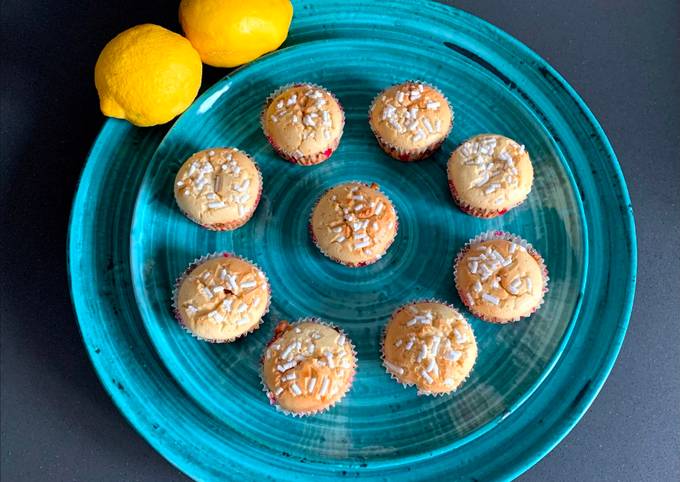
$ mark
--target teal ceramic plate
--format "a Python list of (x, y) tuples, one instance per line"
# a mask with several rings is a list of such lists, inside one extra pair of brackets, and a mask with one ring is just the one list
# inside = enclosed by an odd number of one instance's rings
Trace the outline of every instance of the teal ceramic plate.
[[(162, 139), (160, 130), (138, 130), (118, 121), (108, 121), (90, 155), (76, 199), (71, 224), (69, 262), (74, 302), (86, 344), (103, 382), (129, 420), (157, 450), (187, 474), (198, 479), (333, 477), (482, 479), (508, 477), (527, 469), (566, 434), (597, 394), (616, 356), (627, 325), (635, 279), (635, 242), (630, 205), (618, 164), (604, 135), (587, 108), (557, 73), (520, 43), (479, 19), (437, 3), (296, 3), (296, 16), (287, 47), (236, 71), (203, 94)], [(437, 398), (421, 397), (393, 382), (380, 366), (380, 331), (394, 308), (413, 299), (436, 298), (462, 307), (453, 287), (452, 262), (458, 250), (472, 236), (494, 228), (521, 234), (541, 252), (551, 273), (551, 289), (541, 310), (529, 319), (502, 327), (471, 319), (481, 353), (471, 377), (456, 394)], [(259, 384), (259, 358), (277, 320), (314, 315), (341, 326), (355, 342), (360, 365), (352, 391), (340, 404), (323, 414), (298, 420), (271, 408)], [(270, 277), (273, 296), (271, 310), (260, 330), (230, 345), (214, 345), (196, 341), (176, 324), (169, 308), (174, 280), (193, 259), (213, 251), (230, 251), (256, 261)], [(385, 258), (360, 270), (343, 267), (323, 257), (308, 238), (307, 223), (312, 205), (324, 189), (341, 181), (376, 181), (394, 202), (400, 217), (400, 232)], [(264, 177), (264, 194), (254, 217), (245, 227), (230, 233), (209, 232), (188, 221), (175, 207), (171, 185), (179, 165), (194, 151), (213, 146), (237, 146), (256, 158)], [(499, 219), (479, 220), (461, 213), (451, 201), (445, 173), (446, 158), (463, 139), (480, 132), (498, 132), (522, 141), (533, 157), (536, 176), (528, 202)], [(275, 156), (259, 129), (259, 114), (266, 96), (281, 84), (297, 81), (312, 81), (333, 90), (346, 110), (347, 121), (341, 146), (330, 160), (313, 168), (292, 165)], [(453, 132), (436, 156), (418, 163), (406, 164), (389, 159), (376, 145), (366, 121), (370, 100), (386, 85), (415, 78), (436, 84), (449, 97), (456, 114)]]

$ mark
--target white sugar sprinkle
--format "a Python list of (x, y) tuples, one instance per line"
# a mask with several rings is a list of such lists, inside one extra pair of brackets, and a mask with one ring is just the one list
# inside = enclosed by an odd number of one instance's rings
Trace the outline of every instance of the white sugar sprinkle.
[(297, 361), (290, 361), (276, 367), (279, 372), (284, 372), (296, 366), (297, 365)]
[(249, 281), (246, 281), (241, 283), (240, 287), (243, 289), (245, 289), (252, 288), (257, 286), (257, 282), (253, 280)]
[(401, 343), (403, 343), (401, 339), (399, 339), (395, 341), (394, 346), (398, 348), (399, 347), (403, 344)]
[(465, 342), (467, 339), (467, 337), (457, 329), (454, 329), (454, 335), (456, 339), (457, 343), (461, 344)]
[(208, 208), (212, 209), (216, 209), (225, 207), (225, 203), (221, 201), (217, 201), (215, 202), (211, 202), (207, 204)]
[(317, 378), (315, 377), (311, 377), (308, 382), (307, 387), (307, 391), (308, 393), (312, 393), (316, 384)]
[(498, 305), (500, 300), (496, 297), (487, 293), (483, 293), (481, 298), (495, 305)]
[(300, 389), (296, 383), (294, 383), (296, 382), (292, 383), (290, 387), (292, 391), (295, 396), (299, 396), (302, 393)]
[(441, 343), (441, 338), (438, 336), (434, 336), (433, 339), (432, 347), (431, 348), (431, 352), (433, 356), (436, 356), (439, 349), (440, 341)]
[(419, 362), (423, 360), (427, 355), (427, 347), (424, 343), (422, 344), (421, 345), (421, 349), (417, 357), (417, 361)]
[(392, 371), (400, 375), (404, 373), (404, 369), (403, 368), (392, 363), (386, 360), (384, 362), (386, 367), (390, 369)]
[(246, 324), (250, 322), (251, 321), (247, 318), (243, 318), (236, 321), (236, 325), (238, 325), (238, 326)]
[(425, 379), (427, 383), (433, 383), (433, 379), (432, 378), (425, 370), (421, 370), (420, 375)]
[(328, 390), (329, 384), (329, 379), (325, 376), (323, 376), (321, 386), (321, 388), (318, 395), (322, 397), (325, 396)]
[(278, 396), (284, 391), (283, 387), (279, 387), (281, 386), (277, 387), (275, 391), (275, 395)]
[(450, 350), (450, 351), (446, 353), (445, 358), (448, 360), (456, 362), (462, 355), (462, 353), (458, 351), (454, 350)]
[(227, 281), (228, 283), (232, 292), (236, 292), (238, 288), (238, 287), (236, 283), (236, 275), (232, 274), (228, 274), (226, 275)]
[(216, 323), (221, 322), (225, 319), (224, 318), (219, 312), (215, 311), (211, 311), (208, 315), (208, 316), (211, 320), (212, 321)]
[(465, 296), (469, 306), (474, 306), (475, 304), (474, 300), (470, 293), (465, 293)]
[(378, 215), (380, 215), (384, 207), (384, 203), (383, 205), (382, 201), (379, 201), (376, 206), (375, 210), (375, 214)]
[(295, 372), (290, 372), (292, 373), (287, 374), (282, 377), (282, 380), (287, 381), (294, 380), (298, 377), (297, 376)]
[(484, 190), (485, 194), (490, 194), (492, 193), (501, 187), (502, 186), (498, 183), (492, 183)]
[(426, 369), (426, 372), (431, 372), (434, 370), (438, 371), (437, 365), (435, 360), (434, 358), (430, 358), (430, 360)]
[(295, 346), (295, 343), (290, 343), (292, 344), (289, 344), (281, 355), (282, 358), (287, 359), (290, 355)]

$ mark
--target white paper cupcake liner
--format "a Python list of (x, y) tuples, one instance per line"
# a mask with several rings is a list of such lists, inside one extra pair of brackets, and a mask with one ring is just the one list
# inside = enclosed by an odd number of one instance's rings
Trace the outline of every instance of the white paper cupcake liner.
[[(216, 344), (225, 343), (230, 343), (251, 333), (260, 327), (263, 321), (264, 317), (268, 314), (271, 303), (271, 285), (264, 271), (260, 266), (248, 259), (228, 252), (215, 252), (198, 258), (191, 262), (182, 274), (176, 279), (173, 290), (172, 299), (172, 310), (175, 318), (183, 329), (193, 337), (198, 340)], [(209, 260), (223, 257), (229, 257), (239, 259), (248, 263), (256, 267), (263, 275), (266, 283), (268, 296), (265, 308), (258, 322), (243, 333), (227, 339), (211, 339), (202, 337), (190, 330), (181, 315), (178, 302), (179, 288), (188, 275), (198, 266)]]
[[(293, 82), (284, 85), (278, 88), (267, 97), (260, 115), (260, 126), (264, 135), (275, 152), (284, 159), (292, 163), (304, 166), (310, 166), (322, 163), (331, 157), (338, 147), (341, 139), (344, 133), (344, 128), (346, 120), (344, 108), (336, 96), (328, 89), (315, 83), (307, 82)], [(308, 86), (317, 90), (321, 90), (331, 96), (338, 105), (342, 114), (342, 122), (339, 135), (327, 148), (317, 153), (294, 157), (294, 155), (283, 150), (274, 142), (272, 137), (268, 133), (266, 127), (266, 111), (273, 100), (286, 90), (298, 86)], [(331, 152), (327, 157), (324, 153), (330, 148)]]
[[(499, 324), (504, 324), (518, 321), (523, 318), (529, 317), (539, 309), (543, 304), (545, 300), (545, 295), (549, 290), (549, 274), (544, 260), (540, 254), (529, 242), (514, 234), (498, 230), (490, 230), (470, 239), (458, 253), (454, 262), (454, 278), (456, 289), (461, 300), (465, 306), (474, 316), (488, 322)], [(538, 262), (544, 278), (544, 286), (541, 298), (536, 306), (529, 313), (506, 319), (490, 317), (484, 315), (480, 313), (472, 306), (469, 303), (463, 295), (458, 284), (457, 269), (460, 261), (469, 248), (481, 242), (497, 239), (506, 240), (515, 243), (523, 248)]]
[[(348, 342), (353, 356), (354, 365), (351, 368), (352, 372), (345, 390), (340, 396), (329, 405), (316, 410), (301, 412), (293, 412), (283, 409), (277, 402), (275, 394), (269, 389), (266, 383), (264, 375), (264, 363), (266, 351), (275, 340), (273, 336), (267, 344), (261, 358), (260, 369), (260, 381), (261, 387), (271, 405), (273, 405), (278, 412), (295, 417), (304, 417), (323, 413), (329, 410), (342, 401), (352, 388), (358, 364), (358, 358), (354, 344), (344, 331), (336, 326), (315, 317), (305, 317), (297, 320), (288, 324), (288, 329), (293, 328), (297, 325), (303, 323), (314, 323), (326, 326), (345, 336), (346, 342)], [(276, 326), (274, 332), (276, 335)]]
[[(396, 84), (394, 84), (382, 90), (373, 98), (368, 111), (369, 125), (378, 143), (385, 153), (397, 160), (404, 162), (415, 162), (426, 158), (432, 155), (445, 141), (448, 137), (453, 127), (455, 118), (455, 113), (450, 101), (441, 90), (429, 83), (418, 80), (409, 80)], [(370, 121), (371, 115), (377, 101), (384, 93), (387, 90), (398, 85), (402, 85), (408, 83), (421, 84), (439, 93), (446, 102), (451, 112), (451, 123), (448, 130), (441, 140), (418, 149), (404, 149), (387, 142), (374, 128)]]
[(395, 215), (394, 227), (395, 231), (394, 237), (386, 246), (383, 253), (377, 255), (369, 260), (356, 263), (348, 263), (332, 256), (319, 245), (317, 237), (314, 233), (312, 219), (315, 211), (321, 200), (326, 194), (336, 187), (347, 184), (360, 184), (370, 188), (372, 183), (356, 180), (342, 182), (328, 188), (319, 196), (310, 213), (308, 223), (308, 230), (312, 241), (322, 254), (327, 258), (341, 265), (352, 268), (358, 268), (368, 266), (377, 262), (385, 255), (396, 239), (399, 227), (399, 219), (398, 212), (393, 202), (385, 192), (378, 187), (377, 190), (389, 201), (393, 208)]
[(411, 301), (402, 305), (395, 309), (387, 322), (383, 327), (380, 348), (382, 366), (389, 375), (394, 380), (405, 388), (416, 387), (418, 396), (429, 396), (438, 397), (453, 394), (462, 386), (469, 377), (473, 370), (476, 363), (476, 358), (475, 362), (467, 374), (456, 387), (447, 392), (432, 392), (419, 388), (415, 382), (407, 383), (400, 379), (398, 375), (391, 370), (386, 363), (385, 356), (385, 341), (387, 333), (387, 329), (389, 324), (400, 311), (406, 309), (410, 306), (422, 303), (435, 303), (447, 306), (452, 309), (461, 316), (464, 321), (469, 325), (473, 339), (479, 350), (472, 326), (462, 313), (455, 307), (449, 303), (435, 298), (422, 299)]
[[(181, 208), (177, 202), (176, 203), (180, 211), (186, 217), (193, 222), (208, 230), (219, 232), (226, 231), (231, 231), (239, 228), (245, 225), (253, 216), (258, 206), (261, 199), (263, 188), (263, 176), (258, 164), (254, 159), (244, 151), (234, 147), (213, 147), (196, 152), (208, 151), (212, 149), (227, 149), (239, 152), (247, 157), (254, 165), (260, 179), (259, 188), (256, 200), (251, 210), (246, 213), (242, 217), (228, 223), (205, 224)], [(173, 186), (173, 194), (176, 198), (176, 194)], [(196, 154), (195, 152), (192, 156)]]

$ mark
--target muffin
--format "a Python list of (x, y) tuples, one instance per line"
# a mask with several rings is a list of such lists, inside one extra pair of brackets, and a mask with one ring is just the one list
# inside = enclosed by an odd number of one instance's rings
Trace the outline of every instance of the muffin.
[(477, 355), (477, 346), (472, 328), (459, 312), (452, 307), (435, 301), (424, 301), (407, 304), (396, 310), (389, 321), (385, 330), (382, 349), (383, 364), (390, 375), (405, 386), (416, 386), (419, 395), (441, 395), (453, 392), (467, 379), (475, 363)]
[(313, 84), (301, 83), (283, 87), (270, 96), (263, 111), (261, 121), (264, 134), (278, 155), (291, 162), (302, 165), (313, 165), (327, 160), (337, 148), (343, 133), (345, 119), (343, 110), (337, 99), (328, 90)]
[(215, 148), (200, 151), (192, 155), (180, 168), (175, 178), (174, 195), (180, 209), (189, 219), (206, 228), (218, 231), (232, 230), (242, 226), (251, 218), (259, 202), (262, 188), (262, 177), (256, 164), (247, 154), (234, 148)]
[(377, 184), (367, 184), (359, 182), (350, 182), (335, 186), (324, 193), (313, 209), (310, 221), (310, 230), (313, 241), (324, 255), (341, 264), (351, 267), (359, 267), (374, 263), (382, 257), (394, 240), (397, 233), (398, 225), (397, 213), (390, 200), (379, 189)]
[(232, 341), (258, 328), (263, 317), (268, 311), (270, 300), (270, 286), (264, 273), (253, 263), (228, 253), (222, 253), (204, 257), (193, 262), (177, 281), (173, 298), (175, 316), (182, 326), (194, 336), (202, 340), (219, 343)]
[(469, 139), (454, 151), (449, 160), (447, 169), (450, 189), (453, 198), (462, 211), (479, 218), (489, 218), (500, 216), (525, 201), (531, 189), (533, 180), (533, 168), (529, 155), (523, 146), (513, 140), (503, 136), (494, 134), (481, 134)]
[(483, 320), (495, 323), (513, 322), (530, 315), (538, 309), (543, 302), (549, 278), (543, 259), (531, 245), (517, 236), (499, 231), (492, 231), (478, 236), (470, 241), (457, 256), (454, 269), (455, 285), (462, 300), (471, 313)]
[(369, 124), (381, 148), (393, 158), (403, 161), (415, 161), (428, 157), (443, 143), (452, 128), (453, 120), (453, 111), (446, 98), (439, 90), (432, 86), (418, 81), (409, 81), (386, 89), (375, 98), (369, 110)]
[(327, 410), (343, 398), (351, 386), (356, 368), (356, 357), (352, 343), (341, 331), (315, 319), (304, 319), (292, 324), (283, 321), (276, 327), (274, 336), (265, 350), (262, 366), (262, 382), (270, 402), (283, 412), (299, 416), (313, 414)]

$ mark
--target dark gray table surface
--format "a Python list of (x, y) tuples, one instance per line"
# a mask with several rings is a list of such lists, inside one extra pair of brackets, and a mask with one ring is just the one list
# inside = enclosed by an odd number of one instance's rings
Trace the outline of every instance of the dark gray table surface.
[[(2, 42), (0, 217), (1, 417), (1, 477), (3, 481), (166, 481), (187, 479), (161, 457), (126, 422), (101, 387), (85, 353), (69, 299), (65, 263), (66, 224), (77, 179), (90, 146), (102, 123), (92, 79), (97, 53), (112, 36), (136, 23), (153, 22), (177, 30), (176, 2), (165, 0), (123, 0), (115, 2), (2, 0)], [(584, 98), (608, 134), (625, 173), (634, 206), (639, 244), (639, 270), (636, 299), (628, 335), (612, 374), (587, 414), (565, 440), (521, 479), (526, 480), (680, 480), (680, 204), (680, 5), (677, 0), (555, 1), (459, 1), (449, 2), (492, 22), (527, 44), (550, 62)], [(224, 72), (207, 68), (204, 86), (216, 81)]]

